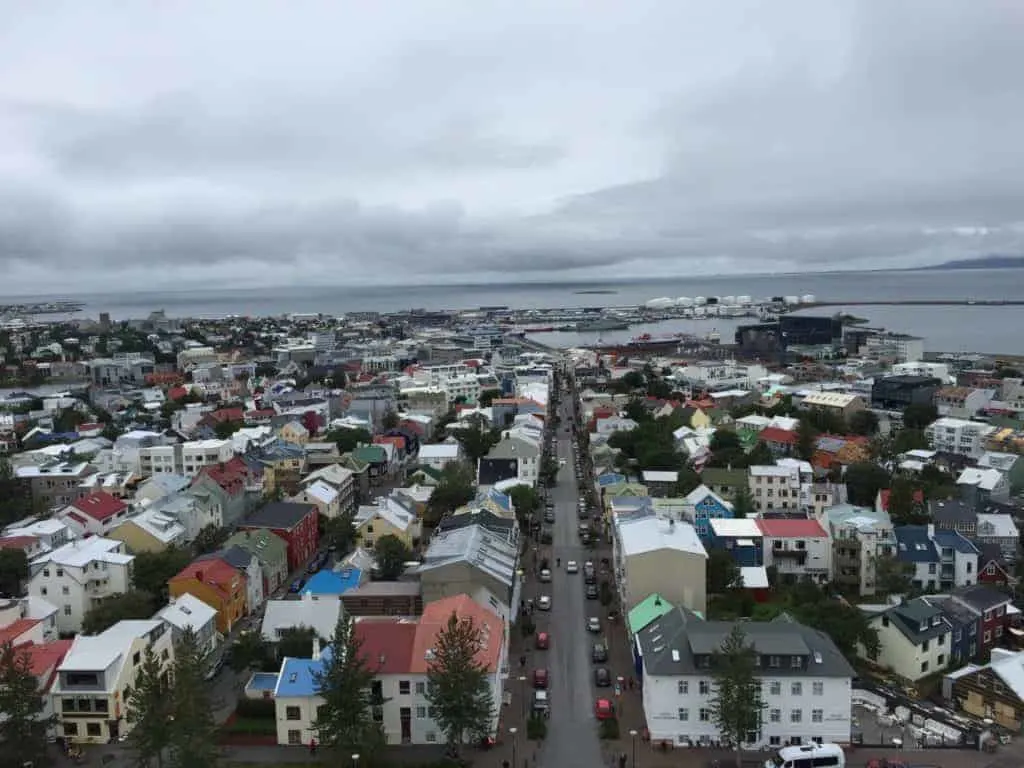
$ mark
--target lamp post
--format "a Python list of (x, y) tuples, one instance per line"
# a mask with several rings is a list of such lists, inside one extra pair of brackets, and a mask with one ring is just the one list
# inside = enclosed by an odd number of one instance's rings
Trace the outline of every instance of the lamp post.
[(525, 719), (526, 713), (526, 698), (525, 693), (527, 677), (524, 675), (520, 675), (518, 679), (520, 683), (521, 711), (521, 718)]
[(636, 729), (631, 729), (629, 732), (632, 742), (632, 768), (637, 768), (637, 760), (636, 743), (638, 732)]
[(517, 735), (518, 729), (515, 727), (510, 727), (509, 732), (512, 737), (512, 768), (517, 768)]
[(352, 760), (352, 764), (353, 768), (358, 768), (358, 764), (360, 756), (359, 753), (353, 753), (351, 756)]

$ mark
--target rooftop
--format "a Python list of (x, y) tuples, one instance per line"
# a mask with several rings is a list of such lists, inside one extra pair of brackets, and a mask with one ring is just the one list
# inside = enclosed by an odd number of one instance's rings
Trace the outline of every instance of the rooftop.
[(620, 520), (617, 525), (621, 550), (625, 556), (634, 556), (665, 549), (688, 553), (706, 558), (707, 554), (693, 526), (686, 522), (678, 522), (651, 517)]
[(242, 527), (253, 527), (289, 530), (300, 524), (311, 512), (316, 513), (316, 507), (310, 504), (290, 502), (271, 502), (258, 509), (241, 523)]

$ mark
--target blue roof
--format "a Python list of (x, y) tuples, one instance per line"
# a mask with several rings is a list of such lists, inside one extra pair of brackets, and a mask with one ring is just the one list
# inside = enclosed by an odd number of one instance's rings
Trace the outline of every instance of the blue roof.
[(506, 511), (511, 511), (512, 505), (510, 496), (494, 488), (488, 490), (478, 495), (477, 502), (492, 501), (502, 509)]
[(980, 550), (969, 540), (960, 533), (953, 530), (935, 530), (932, 538), (937, 547), (951, 547), (956, 551), (963, 554), (980, 554)]
[(261, 454), (261, 458), (268, 460), (295, 458), (302, 458), (305, 454), (305, 450), (300, 446), (278, 440), (262, 449)]
[(335, 595), (341, 595), (360, 584), (361, 572), (359, 568), (350, 567), (337, 571), (326, 569), (321, 570), (309, 578), (302, 592), (304, 594)]
[(619, 473), (604, 473), (597, 478), (598, 485), (602, 487), (626, 482), (626, 477)]
[(253, 674), (249, 682), (246, 687), (256, 690), (267, 690), (272, 691), (276, 689), (279, 677), (277, 673), (267, 673), (260, 672)]
[(925, 562), (923, 563), (937, 562), (939, 558), (935, 545), (929, 537), (927, 526), (920, 526), (907, 525), (894, 527), (894, 534), (898, 543), (896, 556), (899, 561), (911, 563)]
[(287, 697), (309, 697), (317, 695), (319, 686), (316, 677), (323, 672), (325, 660), (330, 658), (330, 648), (326, 647), (321, 653), (321, 658), (316, 660), (285, 657), (274, 693), (274, 698)]
[(816, 446), (817, 449), (825, 452), (832, 453), (838, 452), (846, 443), (846, 441), (842, 439), (833, 437), (823, 437), (818, 439)]

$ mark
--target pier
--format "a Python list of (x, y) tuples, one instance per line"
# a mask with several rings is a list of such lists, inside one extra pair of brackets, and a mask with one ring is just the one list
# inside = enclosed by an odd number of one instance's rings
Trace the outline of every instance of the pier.
[(788, 309), (798, 309), (827, 307), (860, 306), (996, 306), (1024, 306), (1024, 300), (945, 299), (923, 300), (900, 299), (898, 300), (879, 300), (817, 301), (792, 305)]

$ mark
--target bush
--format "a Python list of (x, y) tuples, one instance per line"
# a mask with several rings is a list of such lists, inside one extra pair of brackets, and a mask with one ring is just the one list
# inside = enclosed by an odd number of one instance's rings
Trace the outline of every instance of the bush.
[(620, 728), (618, 720), (615, 718), (602, 720), (599, 727), (599, 738), (603, 740), (617, 740), (620, 736)]
[(236, 718), (223, 725), (222, 730), (227, 733), (251, 735), (276, 735), (277, 731), (276, 724), (276, 720), (269, 720), (262, 718)]
[(276, 719), (275, 702), (271, 699), (249, 699), (243, 698), (238, 700), (236, 708), (236, 713), (239, 718), (244, 719)]
[(547, 728), (547, 722), (545, 718), (536, 716), (531, 716), (527, 722), (527, 738), (531, 740), (542, 740), (546, 738)]

